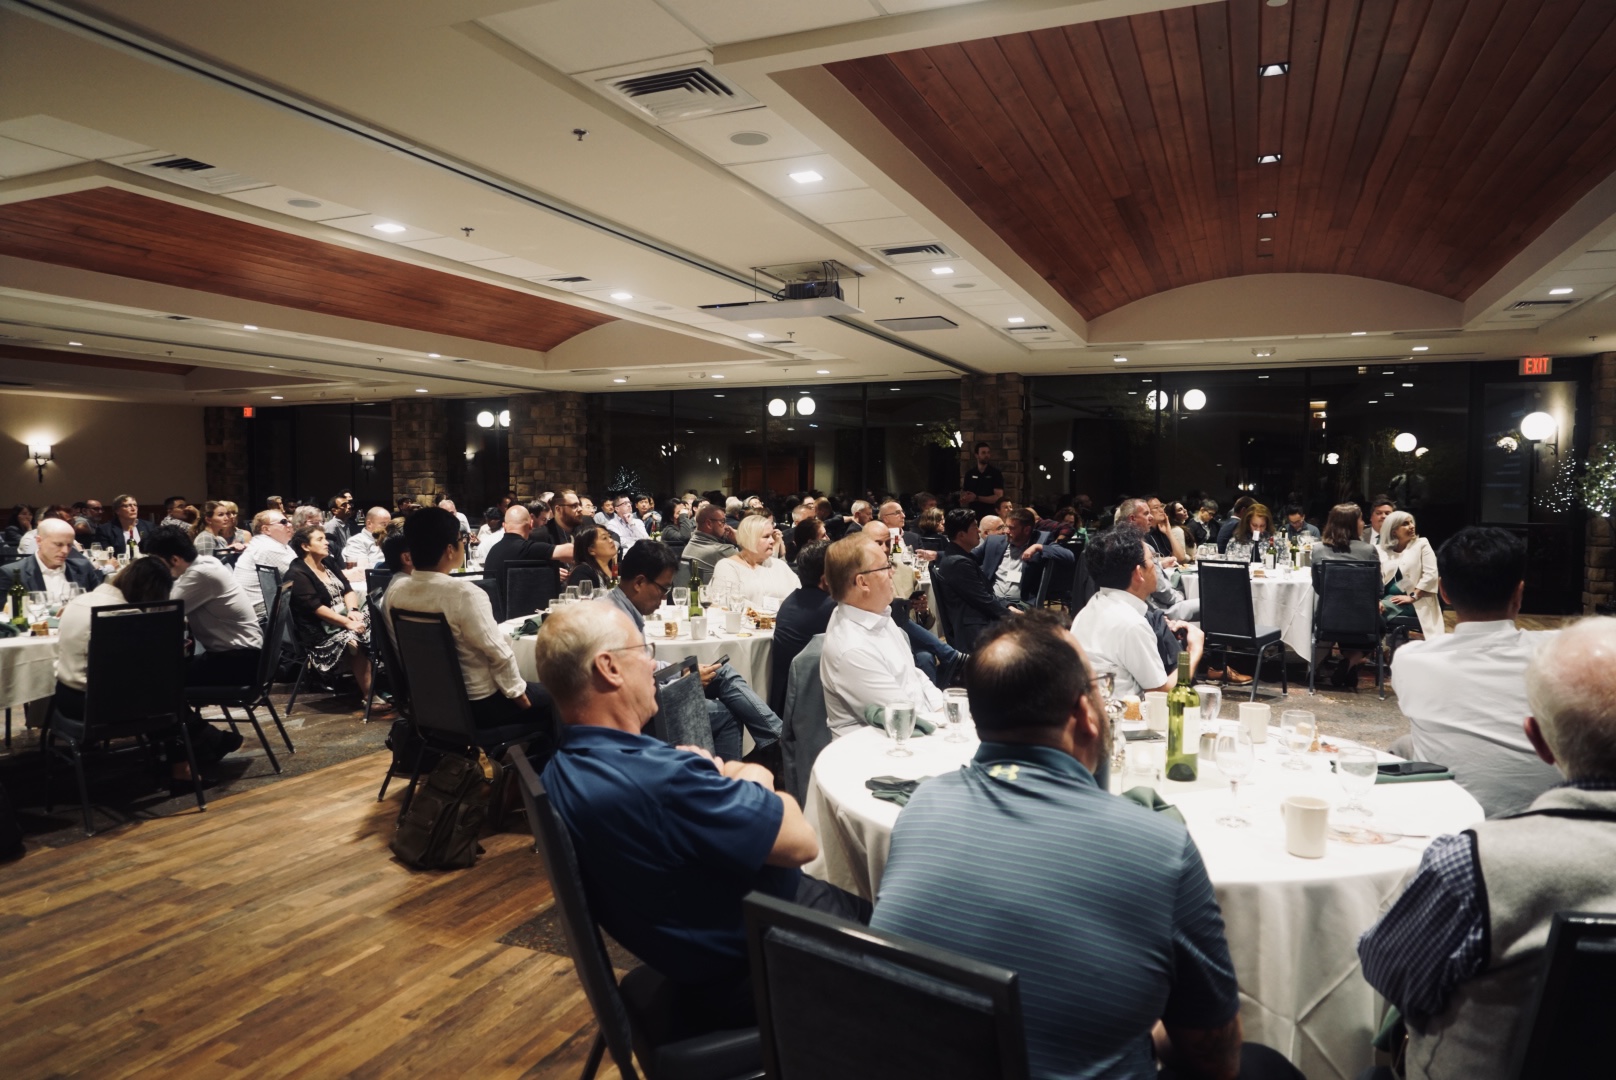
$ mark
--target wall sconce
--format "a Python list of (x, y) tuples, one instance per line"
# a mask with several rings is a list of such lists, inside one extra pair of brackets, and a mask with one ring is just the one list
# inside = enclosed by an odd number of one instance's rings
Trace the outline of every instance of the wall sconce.
[(53, 460), (52, 446), (48, 444), (29, 444), (28, 451), (30, 456), (37, 469), (39, 482), (42, 483), (45, 466)]
[(475, 458), (477, 453), (475, 449), (469, 448), (464, 451), (465, 460), (470, 464)]
[(375, 452), (367, 450), (361, 452), (362, 469), (368, 474), (374, 469), (375, 463)]

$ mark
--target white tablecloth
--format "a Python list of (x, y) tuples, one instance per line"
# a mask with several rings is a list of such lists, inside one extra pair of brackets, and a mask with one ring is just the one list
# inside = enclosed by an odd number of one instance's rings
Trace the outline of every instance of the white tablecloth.
[[(1280, 628), (1283, 642), (1299, 656), (1307, 658), (1310, 650), (1314, 594), (1310, 570), (1304, 568), (1282, 577), (1251, 578), (1255, 624), (1262, 626), (1273, 626)], [(1182, 574), (1182, 587), (1187, 599), (1199, 598), (1199, 574), (1192, 572)]]
[(49, 637), (17, 637), (0, 639), (0, 708), (16, 708), (31, 701), (52, 696), (55, 688), (55, 661), (57, 650), (57, 638), (53, 635)]
[[(681, 623), (681, 635), (674, 639), (656, 636), (660, 623), (647, 619), (647, 639), (654, 644), (656, 659), (674, 663), (694, 654), (702, 664), (713, 662), (727, 654), (731, 665), (759, 696), (767, 700), (769, 691), (773, 630), (742, 632), (745, 636), (710, 630), (705, 641), (691, 641), (688, 622)], [(533, 638), (522, 638), (514, 644), (523, 678), (538, 683)], [(508, 633), (512, 632), (526, 620), (516, 618), (501, 625)]]
[[(1312, 861), (1287, 854), (1278, 804), (1288, 794), (1312, 794), (1340, 803), (1346, 798), (1323, 756), (1311, 756), (1309, 772), (1284, 769), (1278, 730), (1258, 749), (1258, 766), (1240, 789), (1244, 813), (1253, 825), (1239, 831), (1215, 825), (1231, 801), (1228, 786), (1214, 764), (1203, 761), (1196, 784), (1161, 783), (1162, 796), (1181, 810), (1201, 852), (1221, 906), (1240, 987), (1245, 1037), (1284, 1052), (1311, 1080), (1350, 1079), (1371, 1062), (1370, 1043), (1385, 1006), (1360, 975), (1355, 942), (1399, 894), (1429, 840), (1409, 838), (1391, 845), (1369, 846), (1330, 841), (1326, 857)], [(835, 741), (817, 759), (805, 811), (821, 837), (821, 854), (806, 871), (865, 897), (875, 897), (899, 807), (874, 798), (863, 785), (871, 775), (923, 778), (956, 769), (975, 753), (976, 741), (948, 743), (941, 733), (909, 741), (914, 757), (889, 758), (884, 734), (868, 728)], [(1425, 837), (1459, 831), (1482, 819), (1481, 806), (1453, 781), (1376, 786), (1366, 800), (1380, 826)]]

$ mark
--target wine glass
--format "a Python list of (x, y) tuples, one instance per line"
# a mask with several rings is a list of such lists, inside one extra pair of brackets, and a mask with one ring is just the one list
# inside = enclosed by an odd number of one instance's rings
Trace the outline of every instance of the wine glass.
[(584, 600), (592, 599), (594, 582), (589, 580), (583, 580), (576, 586), (571, 588), (576, 588), (579, 599)]
[(969, 707), (967, 690), (960, 688), (951, 688), (944, 691), (945, 703), (945, 712), (949, 729), (944, 741), (959, 743), (968, 741), (964, 728), (969, 718)]
[(689, 603), (689, 588), (681, 586), (672, 589), (671, 594), (672, 603), (676, 607), (682, 609), (688, 609)]
[(1213, 684), (1198, 684), (1193, 687), (1201, 701), (1201, 719), (1204, 725), (1215, 724), (1219, 721), (1223, 694), (1222, 688)]
[(1238, 723), (1221, 725), (1215, 745), (1215, 760), (1220, 770), (1231, 782), (1231, 807), (1229, 812), (1217, 819), (1217, 824), (1224, 827), (1241, 828), (1249, 826), (1250, 822), (1239, 813), (1238, 792), (1238, 783), (1252, 771), (1255, 759), (1254, 749), (1250, 734)]
[(906, 748), (906, 743), (913, 731), (915, 723), (915, 710), (911, 704), (888, 704), (883, 707), (885, 726), (894, 745), (886, 752), (889, 757), (911, 757), (913, 752)]
[(31, 627), (37, 627), (44, 623), (49, 616), (50, 602), (48, 593), (41, 591), (30, 591), (26, 598), (26, 610)]
[(1284, 767), (1297, 771), (1308, 770), (1310, 766), (1303, 757), (1308, 751), (1316, 735), (1316, 723), (1313, 713), (1302, 710), (1286, 710), (1282, 715), (1281, 724), (1287, 747), (1290, 753)]
[(1348, 802), (1337, 811), (1342, 815), (1364, 818), (1372, 817), (1374, 813), (1362, 804), (1362, 799), (1375, 785), (1378, 773), (1378, 757), (1371, 748), (1343, 746), (1339, 751), (1336, 764), (1339, 780), (1348, 797)]
[(570, 585), (565, 590), (565, 598), (569, 603), (578, 601), (580, 598), (580, 585)]

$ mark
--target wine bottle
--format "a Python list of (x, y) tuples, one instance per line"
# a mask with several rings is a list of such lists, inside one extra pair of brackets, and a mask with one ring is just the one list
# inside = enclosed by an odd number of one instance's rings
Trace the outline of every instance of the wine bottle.
[(19, 570), (9, 591), (11, 623), (20, 629), (28, 626), (28, 618), (26, 608), (27, 590), (21, 579), (21, 574)]
[(1198, 775), (1198, 753), (1200, 737), (1200, 700), (1190, 681), (1190, 656), (1186, 649), (1180, 652), (1178, 682), (1168, 695), (1168, 715), (1167, 778), (1176, 781), (1194, 781)]
[(695, 580), (689, 588), (689, 617), (698, 619), (704, 613), (701, 605), (701, 588), (699, 580)]

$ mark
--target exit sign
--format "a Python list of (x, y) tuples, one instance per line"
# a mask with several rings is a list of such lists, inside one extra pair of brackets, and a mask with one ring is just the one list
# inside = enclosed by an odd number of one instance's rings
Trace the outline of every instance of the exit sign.
[(1552, 374), (1552, 358), (1544, 356), (1521, 357), (1519, 375), (1524, 376), (1545, 376)]

